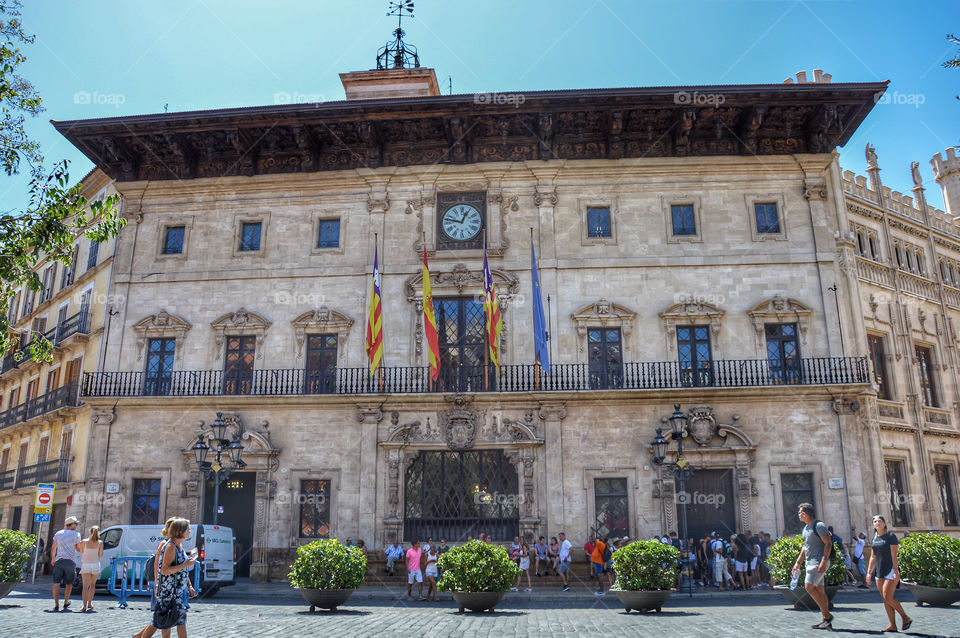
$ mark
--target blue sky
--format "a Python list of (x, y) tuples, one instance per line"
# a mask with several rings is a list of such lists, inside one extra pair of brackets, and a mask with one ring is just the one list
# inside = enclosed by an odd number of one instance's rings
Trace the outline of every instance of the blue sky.
[[(945, 70), (939, 65), (958, 51), (944, 38), (948, 32), (960, 34), (960, 4), (957, 0), (893, 1), (764, 0), (760, 1), (488, 0), (479, 3), (450, 0), (416, 0), (416, 18), (405, 23), (408, 41), (419, 48), (422, 65), (435, 68), (444, 94), (452, 77), (453, 93), (642, 86), (779, 83), (799, 70), (824, 69), (837, 82), (891, 81), (889, 104), (878, 104), (840, 155), (843, 168), (865, 174), (863, 148), (868, 140), (876, 146), (885, 185), (910, 193), (909, 161), (919, 160), (929, 203), (942, 208), (942, 198), (929, 164), (930, 156), (960, 141), (960, 70)], [(386, 17), (386, 0), (312, 1), (181, 0), (145, 1), (25, 0), (24, 23), (37, 41), (26, 49), (24, 73), (41, 91), (47, 111), (28, 125), (49, 160), (69, 158), (74, 179), (82, 177), (93, 165), (56, 132), (48, 121), (104, 117), (173, 111), (344, 99), (338, 73), (373, 68), (377, 49), (389, 40), (397, 19)], [(25, 181), (0, 178), (0, 209), (7, 210), (25, 202)]]

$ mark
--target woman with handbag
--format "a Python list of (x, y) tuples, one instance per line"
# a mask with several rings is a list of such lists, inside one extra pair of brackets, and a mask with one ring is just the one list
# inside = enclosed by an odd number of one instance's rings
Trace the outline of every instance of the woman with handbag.
[(189, 582), (189, 572), (194, 566), (196, 559), (195, 551), (188, 556), (182, 548), (182, 542), (190, 537), (190, 523), (187, 519), (177, 518), (168, 525), (168, 539), (164, 546), (162, 553), (156, 590), (156, 607), (151, 625), (161, 630), (163, 638), (169, 638), (171, 628), (176, 626), (178, 638), (186, 638), (186, 610), (183, 599), (185, 590), (189, 587), (191, 596), (195, 594), (193, 587)]

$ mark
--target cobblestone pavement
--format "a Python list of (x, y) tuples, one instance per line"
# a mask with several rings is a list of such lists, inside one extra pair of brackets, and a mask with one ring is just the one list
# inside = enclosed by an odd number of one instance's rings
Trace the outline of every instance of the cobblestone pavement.
[[(468, 638), (487, 636), (708, 636), (712, 638), (727, 636), (822, 636), (826, 633), (809, 628), (819, 618), (817, 613), (795, 611), (776, 597), (743, 595), (721, 598), (673, 596), (660, 614), (626, 614), (614, 596), (592, 600), (531, 600), (509, 595), (493, 614), (460, 614), (449, 595), (433, 603), (358, 597), (334, 613), (325, 612), (309, 613), (306, 605), (292, 600), (261, 598), (256, 601), (223, 593), (214, 600), (195, 602), (188, 616), (188, 634), (193, 638), (336, 636), (464, 636)], [(15, 592), (0, 601), (0, 636), (37, 638), (126, 637), (143, 627), (151, 617), (145, 600), (137, 598), (127, 610), (116, 609), (113, 597), (99, 595), (94, 603), (98, 610), (95, 614), (45, 612), (52, 606), (51, 599), (32, 592)], [(878, 595), (841, 595), (836, 600), (834, 631), (847, 636), (878, 635), (887, 622)], [(912, 602), (904, 606), (915, 621), (907, 636), (960, 636), (960, 605), (945, 609), (915, 606)]]

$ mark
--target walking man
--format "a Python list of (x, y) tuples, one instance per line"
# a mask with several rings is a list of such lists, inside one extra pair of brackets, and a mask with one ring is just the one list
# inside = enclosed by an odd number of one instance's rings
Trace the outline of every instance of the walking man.
[(572, 560), (571, 553), (572, 547), (572, 543), (567, 539), (564, 532), (557, 534), (561, 544), (559, 555), (559, 562), (558, 571), (563, 582), (562, 592), (570, 591), (569, 580), (569, 571)]
[(421, 568), (421, 560), (423, 555), (419, 545), (419, 540), (415, 540), (412, 544), (411, 548), (406, 551), (406, 561), (408, 573), (408, 598), (412, 598), (412, 586), (415, 581), (418, 585), (418, 601), (426, 601), (422, 594), (423, 582), (423, 576)]
[(823, 629), (832, 630), (833, 615), (829, 611), (829, 602), (825, 592), (825, 577), (831, 563), (832, 537), (826, 524), (814, 517), (814, 505), (808, 503), (799, 504), (798, 516), (805, 525), (802, 533), (803, 539), (803, 548), (794, 565), (793, 569), (805, 568), (805, 589), (818, 605), (823, 618), (821, 622), (812, 626), (815, 629)]
[(79, 522), (76, 517), (70, 516), (65, 521), (65, 527), (54, 535), (50, 553), (54, 558), (52, 593), (55, 605), (52, 611), (56, 612), (60, 611), (59, 599), (60, 587), (64, 586), (64, 598), (63, 611), (68, 611), (70, 597), (76, 576), (76, 565), (78, 561), (77, 544), (83, 539), (77, 530)]

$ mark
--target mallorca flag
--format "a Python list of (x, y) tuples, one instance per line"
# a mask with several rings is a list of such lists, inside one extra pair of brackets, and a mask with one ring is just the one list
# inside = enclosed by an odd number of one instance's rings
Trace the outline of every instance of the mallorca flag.
[(486, 246), (484, 246), (483, 256), (484, 264), (484, 300), (483, 304), (486, 321), (486, 330), (490, 361), (496, 366), (499, 372), (500, 366), (498, 341), (502, 331), (503, 325), (498, 303), (488, 262)]
[(365, 349), (369, 359), (371, 376), (375, 374), (381, 363), (383, 352), (382, 319), (381, 294), (381, 278), (378, 263), (378, 254), (377, 247), (375, 247), (375, 258), (371, 286)]
[(440, 360), (437, 326), (433, 302), (431, 285), (427, 259), (426, 247), (424, 243), (423, 256), (423, 302), (424, 324), (428, 349), (431, 380), (437, 381), (439, 376)]

